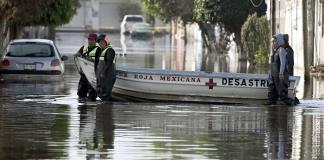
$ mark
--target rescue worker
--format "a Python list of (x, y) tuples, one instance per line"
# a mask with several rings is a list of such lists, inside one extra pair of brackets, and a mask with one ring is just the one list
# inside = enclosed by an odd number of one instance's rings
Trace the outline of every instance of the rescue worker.
[(110, 43), (109, 37), (106, 34), (104, 37), (99, 40), (99, 44), (102, 51), (99, 58), (98, 67), (96, 72), (97, 82), (97, 86), (98, 96), (101, 100), (105, 101), (109, 101), (113, 98), (111, 97), (113, 86), (116, 80), (116, 75), (115, 56), (115, 52)]
[(282, 34), (276, 34), (278, 35), (273, 36), (272, 43), (273, 52), (271, 58), (271, 62), (269, 78), (268, 99), (268, 104), (272, 105), (277, 103), (277, 99), (279, 98), (287, 105), (292, 105), (293, 101), (288, 97), (288, 88), (289, 76), (287, 66), (287, 59), (286, 57), (287, 53), (285, 47), (284, 49), (285, 43)]
[[(97, 62), (94, 60), (96, 59), (95, 57), (99, 55), (101, 52), (101, 48), (96, 45), (97, 35), (94, 33), (90, 33), (88, 36), (88, 44), (81, 47), (78, 52), (75, 56), (82, 56), (82, 57), (95, 62), (95, 71), (97, 67)], [(82, 70), (80, 70), (80, 76), (81, 76), (79, 81), (77, 94), (80, 100), (84, 100), (88, 97), (90, 100), (95, 101), (97, 96), (97, 93), (95, 89), (91, 86)]]
[[(287, 55), (287, 68), (289, 76), (294, 76), (294, 52), (292, 48), (289, 43), (289, 35), (287, 34), (283, 34), (283, 38), (285, 42), (285, 46), (284, 48), (286, 49)], [(300, 102), (298, 98), (296, 97), (295, 96), (294, 101), (295, 106), (296, 104), (300, 104)]]
[(289, 35), (287, 34), (283, 34), (283, 38), (285, 43), (284, 48), (286, 49), (287, 55), (287, 62), (288, 72), (289, 76), (293, 76), (294, 74), (294, 52), (292, 48), (289, 44)]

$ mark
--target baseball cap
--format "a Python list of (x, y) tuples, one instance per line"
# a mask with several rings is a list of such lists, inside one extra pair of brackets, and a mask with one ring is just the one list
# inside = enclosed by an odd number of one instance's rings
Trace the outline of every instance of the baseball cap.
[(88, 38), (90, 40), (96, 40), (97, 38), (97, 34), (93, 33), (89, 33)]

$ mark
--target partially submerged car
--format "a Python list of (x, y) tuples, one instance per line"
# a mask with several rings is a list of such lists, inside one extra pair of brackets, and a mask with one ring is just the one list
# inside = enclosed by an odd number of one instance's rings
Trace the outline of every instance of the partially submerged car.
[(54, 80), (60, 79), (63, 77), (64, 69), (64, 60), (68, 60), (66, 56), (62, 56), (55, 45), (53, 41), (45, 39), (17, 39), (10, 42), (5, 51), (4, 56), (0, 60), (0, 73), (3, 77), (4, 80), (10, 80), (12, 79), (17, 80), (31, 79)]
[(121, 33), (124, 34), (129, 34), (132, 29), (132, 26), (137, 23), (141, 23), (144, 22), (144, 17), (141, 15), (125, 15), (121, 23)]
[(152, 38), (153, 36), (153, 31), (151, 26), (149, 25), (151, 24), (145, 23), (135, 23), (132, 28), (131, 33), (130, 33), (132, 38), (145, 39)]

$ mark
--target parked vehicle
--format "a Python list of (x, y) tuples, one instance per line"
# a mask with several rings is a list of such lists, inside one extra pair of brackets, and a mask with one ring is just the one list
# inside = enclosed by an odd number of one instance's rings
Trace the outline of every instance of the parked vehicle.
[(145, 23), (135, 23), (132, 27), (132, 29), (130, 33), (132, 38), (145, 39), (154, 37), (153, 36), (153, 31), (151, 26), (149, 25), (151, 24)]
[(125, 15), (121, 23), (121, 33), (124, 34), (129, 34), (132, 29), (132, 26), (136, 23), (140, 23), (144, 22), (144, 17), (141, 15)]
[(0, 60), (1, 65), (0, 72), (3, 76), (4, 80), (15, 79), (35, 78), (39, 77), (48, 80), (48, 78), (52, 79), (63, 77), (64, 69), (64, 60), (68, 60), (66, 56), (62, 56), (55, 45), (53, 41), (44, 39), (19, 39), (11, 41), (5, 51), (4, 56)]

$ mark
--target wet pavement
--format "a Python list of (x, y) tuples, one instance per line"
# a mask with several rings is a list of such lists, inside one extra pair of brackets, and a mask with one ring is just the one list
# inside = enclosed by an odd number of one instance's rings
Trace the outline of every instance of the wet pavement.
[[(225, 105), (186, 103), (151, 103), (121, 102), (101, 103), (100, 101), (80, 103), (77, 98), (76, 92), (79, 76), (75, 69), (71, 56), (73, 51), (77, 51), (85, 35), (73, 33), (71, 35), (59, 34), (57, 44), (62, 52), (70, 56), (70, 60), (66, 64), (66, 70), (63, 81), (57, 82), (0, 82), (0, 159), (117, 159), (244, 159), (255, 160), (264, 159), (323, 159), (324, 155), (324, 92), (320, 88), (324, 87), (324, 77), (313, 77), (310, 83), (305, 84), (302, 80), (299, 96), (302, 104), (294, 107), (278, 106), (270, 106), (252, 104), (248, 105)], [(170, 43), (170, 37), (161, 37), (147, 42), (128, 40), (125, 47), (120, 43), (118, 35), (112, 35), (113, 43), (118, 53), (118, 65), (181, 70), (200, 70), (205, 63), (199, 60), (203, 56), (200, 49), (190, 48), (179, 50), (177, 45)], [(240, 72), (229, 65), (216, 63), (212, 68), (216, 71), (227, 70), (233, 72)], [(226, 57), (217, 57), (218, 61), (223, 61)], [(74, 37), (68, 40), (63, 40), (65, 36)], [(183, 50), (189, 50), (194, 52), (187, 52)], [(72, 41), (75, 37), (78, 41)], [(139, 48), (135, 46), (144, 46)]]

